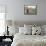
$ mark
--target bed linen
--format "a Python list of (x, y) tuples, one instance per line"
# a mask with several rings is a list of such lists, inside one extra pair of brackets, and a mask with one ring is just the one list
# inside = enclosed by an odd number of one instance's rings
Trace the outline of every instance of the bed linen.
[(16, 34), (13, 39), (13, 41), (11, 45), (12, 46), (46, 46), (46, 36), (34, 35), (26, 35), (20, 34)]

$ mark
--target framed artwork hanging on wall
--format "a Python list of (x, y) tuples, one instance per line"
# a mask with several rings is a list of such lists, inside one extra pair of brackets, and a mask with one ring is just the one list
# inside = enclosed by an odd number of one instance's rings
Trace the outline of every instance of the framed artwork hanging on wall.
[(24, 15), (37, 15), (37, 6), (28, 5), (24, 5)]

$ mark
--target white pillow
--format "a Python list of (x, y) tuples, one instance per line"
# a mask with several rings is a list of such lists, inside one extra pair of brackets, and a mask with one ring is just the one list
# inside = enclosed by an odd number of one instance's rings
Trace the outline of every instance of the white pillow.
[(9, 35), (14, 35), (19, 32), (19, 28), (14, 26), (10, 26), (9, 29)]
[(19, 32), (20, 34), (24, 34), (24, 30), (25, 32), (24, 27), (19, 27)]
[(26, 28), (25, 26), (25, 30), (24, 34), (31, 35), (32, 33), (32, 32), (31, 28)]
[(37, 34), (35, 35), (39, 35), (41, 32), (41, 28), (38, 26), (34, 27), (32, 27), (32, 35)]
[(45, 30), (45, 28), (43, 24), (41, 27), (41, 34), (43, 37)]
[(46, 33), (46, 25), (43, 25), (42, 28), (44, 29), (44, 33)]
[(31, 29), (29, 28), (23, 27), (19, 27), (19, 33), (21, 34), (25, 34), (30, 35), (31, 33)]
[(24, 34), (32, 34), (32, 25), (28, 25), (24, 24), (25, 30), (28, 32), (26, 33)]

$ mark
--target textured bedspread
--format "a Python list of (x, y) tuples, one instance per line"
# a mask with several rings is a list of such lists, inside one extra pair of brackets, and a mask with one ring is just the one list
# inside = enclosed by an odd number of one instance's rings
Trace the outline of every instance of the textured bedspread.
[(12, 42), (11, 46), (46, 46), (46, 36), (33, 35), (23, 35), (17, 34), (14, 36), (13, 43)]

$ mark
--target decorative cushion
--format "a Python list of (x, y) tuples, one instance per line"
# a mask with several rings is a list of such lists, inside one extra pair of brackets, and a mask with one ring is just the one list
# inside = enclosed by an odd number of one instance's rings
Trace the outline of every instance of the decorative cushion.
[(32, 27), (32, 35), (37, 35), (41, 34), (41, 28), (38, 26), (34, 27)]
[(43, 35), (46, 35), (46, 25), (43, 25), (42, 28), (43, 33), (42, 31)]
[(9, 26), (9, 35), (14, 35), (19, 32), (19, 28), (14, 26)]
[(24, 34), (25, 30), (24, 31), (24, 27), (19, 27), (19, 32), (20, 34)]
[(32, 35), (36, 34), (36, 27), (32, 27)]
[(25, 30), (28, 30), (26, 31), (30, 33), (28, 34), (32, 34), (32, 25), (28, 25), (24, 24)]
[(20, 34), (24, 34), (28, 35), (31, 34), (31, 29), (29, 28), (23, 27), (19, 27), (19, 32)]
[(24, 34), (29, 35), (33, 34), (32, 33), (32, 32), (31, 28), (26, 28), (25, 26), (25, 30)]
[(44, 28), (45, 34), (46, 32), (46, 25), (43, 25), (42, 28)]

